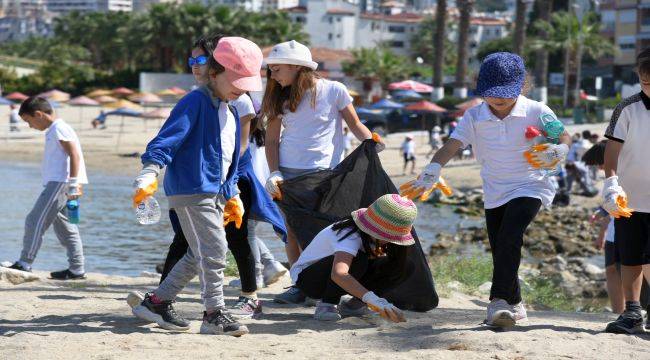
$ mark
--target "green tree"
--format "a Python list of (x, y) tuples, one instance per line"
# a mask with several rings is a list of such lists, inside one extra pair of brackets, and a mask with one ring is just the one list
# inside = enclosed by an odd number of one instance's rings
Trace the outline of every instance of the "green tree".
[(463, 98), (466, 97), (467, 87), (467, 72), (469, 56), (469, 35), (471, 24), (470, 22), (472, 10), (476, 0), (457, 0), (457, 4), (460, 14), (458, 30), (457, 53), (457, 60), (455, 84), (455, 96)]
[[(425, 64), (433, 65), (435, 54), (433, 41), (436, 30), (436, 19), (432, 17), (427, 17), (422, 22), (417, 33), (411, 38), (411, 52), (413, 58), (420, 57), (423, 59)], [(443, 68), (444, 73), (449, 74), (453, 74), (453, 69), (455, 68), (456, 56), (455, 46), (445, 35), (443, 43), (444, 48), (442, 52), (444, 57)], [(451, 30), (451, 25), (447, 25), (447, 33)]]
[[(540, 20), (535, 23), (536, 27), (547, 34), (547, 39), (539, 38), (532, 42), (533, 49), (540, 49), (544, 48), (550, 51), (562, 51), (565, 55), (564, 71), (565, 75), (565, 87), (564, 106), (571, 106), (577, 103), (579, 93), (575, 91), (569, 97), (569, 75), (574, 68), (579, 78), (584, 55), (595, 60), (602, 56), (615, 54), (617, 49), (609, 40), (600, 34), (600, 22), (596, 13), (590, 12), (585, 15), (581, 24), (575, 16), (568, 12), (555, 12), (549, 22)], [(574, 87), (580, 87), (577, 82)]]
[(409, 68), (408, 61), (405, 57), (396, 55), (389, 49), (385, 47), (376, 47), (374, 48), (362, 48), (352, 50), (353, 60), (349, 61), (343, 62), (343, 71), (348, 75), (363, 81), (365, 90), (370, 90), (373, 81), (379, 81), (383, 89), (387, 88), (388, 84), (395, 81), (402, 80), (409, 72)]

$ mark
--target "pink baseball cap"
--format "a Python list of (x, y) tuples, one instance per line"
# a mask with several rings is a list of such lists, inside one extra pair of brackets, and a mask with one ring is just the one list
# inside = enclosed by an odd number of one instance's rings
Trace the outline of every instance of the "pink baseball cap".
[(214, 59), (225, 68), (225, 73), (226, 79), (239, 89), (247, 91), (261, 91), (263, 87), (260, 73), (263, 59), (263, 55), (261, 50), (256, 44), (249, 40), (241, 37), (225, 37), (220, 39), (213, 53)]

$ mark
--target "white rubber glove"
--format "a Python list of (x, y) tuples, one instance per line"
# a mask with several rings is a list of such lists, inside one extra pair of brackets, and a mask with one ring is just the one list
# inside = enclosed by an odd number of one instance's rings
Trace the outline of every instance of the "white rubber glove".
[(280, 171), (273, 171), (270, 175), (266, 182), (265, 187), (266, 191), (274, 198), (281, 198), (281, 193), (278, 184), (282, 182), (284, 179)]
[(427, 189), (432, 188), (435, 184), (439, 182), (441, 171), (441, 165), (437, 163), (429, 163), (424, 169), (420, 175), (419, 175), (414, 184), (415, 187)]
[(606, 179), (604, 183), (602, 194), (603, 203), (602, 206), (610, 215), (616, 218), (622, 217), (630, 217), (632, 210), (627, 207), (627, 196), (624, 190), (618, 183), (618, 176), (613, 176)]
[(383, 317), (394, 322), (406, 322), (403, 312), (385, 299), (379, 297), (371, 291), (369, 291), (363, 295), (362, 300), (364, 302), (374, 311), (379, 313)]
[(157, 177), (160, 171), (160, 167), (154, 164), (146, 164), (140, 173), (135, 179), (132, 187), (136, 190), (141, 189), (145, 189), (155, 182), (157, 181)]
[(553, 168), (559, 163), (565, 160), (567, 156), (569, 151), (569, 147), (565, 144), (548, 144), (545, 150), (533, 153), (532, 155), (534, 159), (537, 163), (540, 163), (540, 167), (545, 168)]
[(81, 184), (78, 182), (78, 178), (74, 177), (72, 177), (68, 179), (66, 195), (71, 199), (75, 199), (80, 197), (83, 193)]

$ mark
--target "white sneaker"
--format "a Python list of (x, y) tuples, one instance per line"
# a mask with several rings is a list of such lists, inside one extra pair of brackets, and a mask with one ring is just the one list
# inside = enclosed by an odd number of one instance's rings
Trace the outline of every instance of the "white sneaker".
[(487, 325), (496, 327), (505, 328), (513, 327), (516, 322), (515, 315), (513, 312), (513, 307), (504, 300), (494, 298), (490, 303), (487, 308), (487, 319), (484, 321)]
[(337, 321), (341, 319), (341, 315), (340, 315), (336, 305), (327, 303), (319, 302), (316, 307), (314, 315), (314, 319), (321, 321)]
[(127, 296), (126, 301), (127, 303), (132, 309), (141, 304), (144, 299), (145, 295), (138, 291), (131, 291)]
[(263, 274), (264, 284), (267, 286), (276, 282), (289, 271), (278, 261), (274, 261), (263, 267)]
[(519, 322), (520, 321), (528, 321), (526, 308), (523, 302), (521, 302), (513, 306), (514, 314), (515, 321)]

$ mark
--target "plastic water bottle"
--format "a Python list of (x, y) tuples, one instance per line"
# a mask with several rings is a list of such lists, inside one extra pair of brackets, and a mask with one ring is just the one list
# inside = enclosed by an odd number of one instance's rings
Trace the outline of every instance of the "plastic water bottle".
[(147, 196), (144, 200), (137, 204), (135, 211), (136, 213), (136, 218), (139, 223), (145, 225), (153, 224), (157, 223), (160, 219), (161, 215), (161, 211), (160, 206), (156, 199), (152, 196)]
[(74, 224), (78, 224), (80, 219), (79, 208), (79, 204), (78, 200), (68, 200), (66, 204), (67, 214), (70, 223)]

